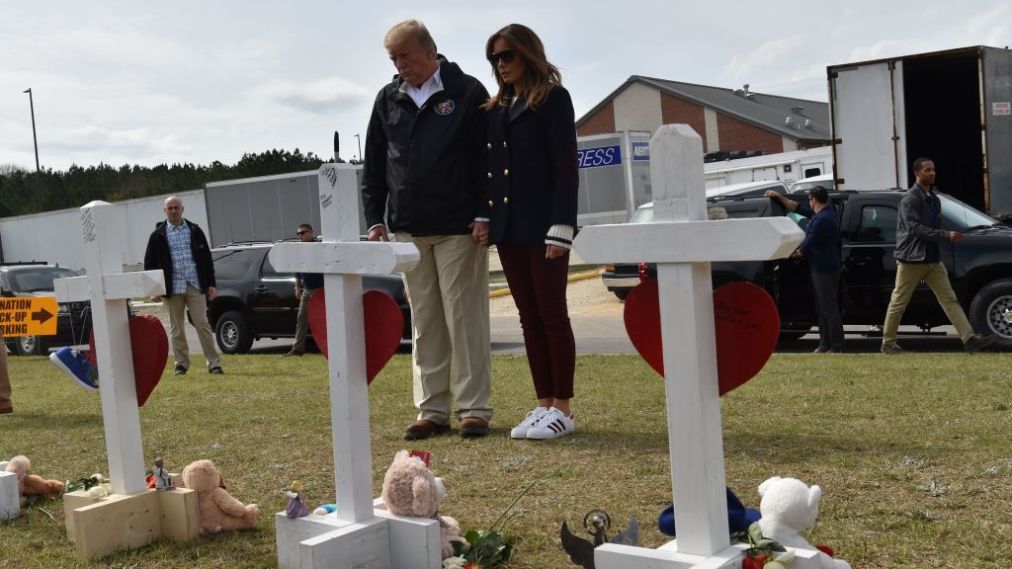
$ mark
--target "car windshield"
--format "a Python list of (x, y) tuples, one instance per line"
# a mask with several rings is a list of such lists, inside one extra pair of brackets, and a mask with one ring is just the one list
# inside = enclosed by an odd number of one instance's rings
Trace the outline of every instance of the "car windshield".
[(943, 218), (952, 229), (960, 231), (996, 226), (1001, 224), (997, 220), (949, 195), (939, 193), (939, 197), (942, 203), (942, 214)]
[(821, 186), (830, 191), (835, 189), (835, 183), (831, 180), (825, 180), (821, 181), (800, 181), (791, 186), (791, 193), (798, 193), (805, 192), (818, 186)]
[(50, 291), (54, 290), (54, 279), (78, 276), (76, 272), (65, 268), (43, 267), (38, 268), (13, 270), (9, 274), (13, 292), (29, 292)]
[(651, 223), (654, 218), (654, 209), (652, 205), (647, 206), (642, 206), (638, 208), (630, 220), (630, 223)]
[[(754, 217), (756, 213), (755, 208), (748, 209), (741, 211), (735, 210), (729, 211), (725, 208), (718, 206), (710, 206), (708, 209), (708, 217), (711, 219), (717, 219), (741, 217)], [(654, 220), (654, 209), (652, 205), (646, 205), (638, 208), (628, 223), (652, 223)]]

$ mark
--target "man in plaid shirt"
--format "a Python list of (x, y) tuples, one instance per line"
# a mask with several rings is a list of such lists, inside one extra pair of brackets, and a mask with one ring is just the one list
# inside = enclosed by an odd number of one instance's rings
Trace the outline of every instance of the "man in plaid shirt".
[(211, 329), (207, 319), (207, 302), (214, 299), (217, 293), (213, 263), (208, 242), (202, 230), (194, 223), (183, 218), (183, 207), (180, 199), (174, 195), (164, 201), (165, 221), (158, 222), (148, 241), (144, 263), (145, 270), (162, 269), (167, 290), (164, 300), (169, 312), (171, 340), (175, 362), (174, 374), (185, 375), (190, 367), (189, 352), (184, 331), (185, 317), (184, 309), (189, 311), (211, 374), (223, 374)]

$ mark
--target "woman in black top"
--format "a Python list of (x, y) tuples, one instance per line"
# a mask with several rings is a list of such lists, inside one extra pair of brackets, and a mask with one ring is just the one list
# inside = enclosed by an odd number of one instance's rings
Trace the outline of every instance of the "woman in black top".
[(488, 134), (486, 144), (489, 153), (488, 192), (481, 205), (489, 220), (488, 242), (495, 244), (513, 297), (518, 309), (538, 404), (511, 433), (512, 438), (550, 439), (570, 434), (576, 430), (569, 402), (573, 395), (575, 347), (566, 301), (569, 253), (576, 225), (578, 178), (576, 156), (577, 152), (573, 105), (569, 93), (562, 86), (559, 70), (546, 60), (541, 39), (525, 25), (511, 24), (494, 33), (487, 42), (486, 51), (500, 90), (483, 106), (488, 112)]

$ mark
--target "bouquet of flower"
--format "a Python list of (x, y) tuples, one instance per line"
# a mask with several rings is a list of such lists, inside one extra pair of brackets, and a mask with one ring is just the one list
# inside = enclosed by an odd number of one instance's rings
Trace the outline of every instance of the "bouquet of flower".
[(758, 523), (752, 523), (744, 536), (736, 534), (734, 537), (748, 542), (750, 546), (746, 551), (742, 566), (743, 569), (783, 569), (794, 560), (794, 553), (788, 550), (777, 541), (763, 536)]
[(66, 481), (64, 493), (67, 493), (81, 490), (86, 491), (88, 496), (94, 498), (103, 498), (109, 496), (112, 492), (111, 482), (101, 474), (97, 473), (87, 477), (83, 477), (73, 481)]
[(443, 560), (443, 569), (490, 569), (508, 560), (512, 555), (515, 538), (506, 534), (503, 529), (507, 522), (513, 518), (515, 514), (511, 513), (512, 509), (520, 499), (536, 484), (532, 482), (525, 488), (502, 514), (493, 523), (487, 531), (468, 531), (462, 537), (462, 541), (454, 542), (454, 556)]

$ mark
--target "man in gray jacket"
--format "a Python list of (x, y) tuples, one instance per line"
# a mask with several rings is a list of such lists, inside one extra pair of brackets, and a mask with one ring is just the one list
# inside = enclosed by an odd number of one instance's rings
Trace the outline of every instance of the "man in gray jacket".
[(939, 243), (946, 241), (957, 242), (963, 238), (963, 233), (941, 230), (941, 204), (934, 185), (936, 173), (934, 162), (927, 158), (919, 158), (913, 162), (913, 171), (917, 182), (906, 193), (900, 202), (900, 209), (897, 221), (897, 238), (895, 256), (897, 263), (895, 283), (883, 328), (882, 354), (895, 354), (904, 351), (896, 342), (897, 329), (913, 293), (919, 282), (924, 281), (931, 289), (963, 342), (965, 350), (969, 352), (979, 351), (994, 342), (995, 335), (984, 336), (975, 333), (955, 295), (940, 255)]

